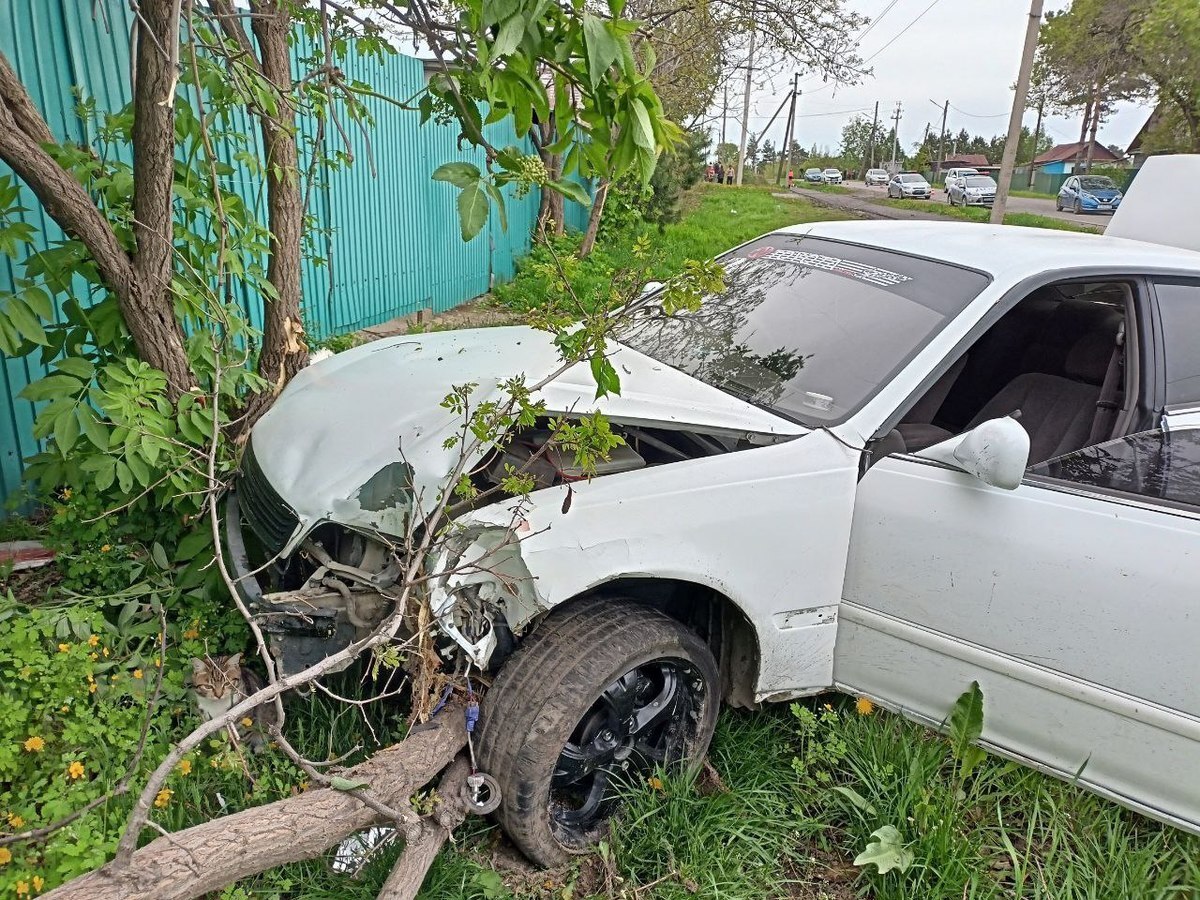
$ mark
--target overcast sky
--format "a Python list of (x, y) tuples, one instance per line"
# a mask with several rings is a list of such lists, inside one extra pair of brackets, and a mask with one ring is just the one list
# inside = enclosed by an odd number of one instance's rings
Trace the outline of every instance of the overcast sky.
[[(962, 128), (988, 137), (1006, 131), (1028, 12), (1028, 0), (931, 0), (848, 0), (849, 7), (874, 21), (861, 43), (860, 55), (867, 60), (874, 73), (859, 85), (834, 87), (822, 83), (818, 76), (801, 77), (797, 140), (804, 146), (821, 145), (837, 151), (842, 126), (857, 112), (870, 117), (878, 100), (881, 121), (893, 114), (897, 100), (901, 102), (900, 140), (909, 152), (922, 137), (927, 121), (934, 132), (940, 127), (941, 103), (950, 100), (947, 132), (956, 133)], [(762, 85), (752, 93), (750, 134), (760, 133), (786, 94), (792, 71), (761, 72)], [(1099, 142), (1126, 147), (1150, 113), (1146, 107), (1126, 103), (1100, 126)], [(1056, 144), (1078, 141), (1082, 112), (1073, 119), (1049, 118), (1043, 125)], [(730, 113), (726, 132), (728, 142), (739, 141), (743, 83), (730, 84)], [(777, 148), (784, 142), (785, 109), (766, 135)], [(1045, 0), (1046, 11), (1068, 8), (1069, 0)], [(1028, 110), (1025, 123), (1033, 129), (1037, 113)]]

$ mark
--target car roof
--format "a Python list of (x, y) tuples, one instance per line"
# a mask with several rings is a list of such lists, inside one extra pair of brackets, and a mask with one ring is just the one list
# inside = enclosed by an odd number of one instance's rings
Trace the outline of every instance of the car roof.
[(1042, 272), (1084, 267), (1129, 268), (1132, 275), (1142, 271), (1169, 270), (1200, 274), (1200, 252), (1135, 240), (1101, 235), (1018, 226), (946, 221), (871, 221), (853, 220), (794, 225), (780, 229), (778, 233), (802, 234), (867, 245), (970, 267), (1013, 282)]

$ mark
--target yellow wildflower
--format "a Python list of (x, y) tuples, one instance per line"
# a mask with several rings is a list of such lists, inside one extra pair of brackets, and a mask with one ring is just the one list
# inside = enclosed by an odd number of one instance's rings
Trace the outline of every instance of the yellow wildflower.
[(871, 715), (875, 707), (871, 700), (865, 697), (859, 697), (856, 701), (855, 706), (857, 713), (864, 716)]
[(656, 791), (663, 792), (664, 790), (664, 786), (662, 780), (656, 776), (652, 776), (648, 779), (648, 783), (651, 788)]
[(63, 705), (60, 709), (61, 712), (66, 713), (70, 711), (70, 709), (69, 705)]
[(154, 806), (158, 808), (164, 808), (168, 805), (173, 794), (172, 789), (164, 788), (158, 792), (154, 801)]
[(34, 890), (40, 893), (44, 887), (45, 881), (41, 876), (35, 875), (32, 878), (32, 883)]
[(98, 653), (93, 652), (89, 654), (89, 658), (93, 661), (98, 661), (99, 657)]
[(183, 634), (183, 638), (186, 639), (193, 640), (198, 638), (199, 634), (198, 630), (194, 627), (193, 627), (186, 630)]
[(15, 887), (15, 892), (18, 897), (28, 896), (30, 889), (29, 884), (23, 880), (17, 880)]
[(45, 746), (45, 742), (42, 737), (34, 735), (27, 738), (23, 745), (24, 749), (29, 752), (39, 752), (43, 750)]
[(110, 654), (110, 652), (109, 648), (105, 647), (103, 649), (102, 647), (102, 652), (103, 656), (107, 658)]
[(253, 725), (253, 721), (249, 716), (241, 718), (241, 725), (244, 727), (250, 727)]
[(67, 653), (70, 651), (71, 647), (68, 643), (58, 643), (58, 651), (61, 653)]
[(828, 703), (827, 703), (822, 707), (827, 711), (833, 711), (833, 709), (832, 704)]
[(157, 656), (154, 659), (154, 666), (159, 669), (162, 665), (161, 658)]
[(89, 684), (89, 693), (95, 693), (97, 690), (97, 684), (93, 682)]
[(181, 774), (185, 776), (189, 775), (192, 770), (192, 762), (188, 759), (183, 759), (178, 764), (178, 768)]
[(0, 847), (0, 865), (6, 865), (11, 862), (12, 858), (11, 850), (10, 852), (7, 847)]
[(9, 814), (7, 817), (8, 824), (14, 829), (18, 829), (24, 826), (24, 821), (22, 817), (16, 814)]
[(309, 781), (305, 780), (299, 783), (298, 787), (300, 792), (306, 792), (310, 787)]
[(143, 679), (143, 670), (139, 668), (134, 670), (133, 675), (133, 679)]
[(99, 643), (99, 637), (95, 634), (91, 634), (88, 639), (87, 642), (90, 647), (96, 647)]
[(62, 490), (62, 496), (64, 500), (68, 500), (72, 498), (73, 492), (70, 487), (67, 487)]
[(118, 679), (118, 674), (113, 674), (114, 675), (110, 676), (110, 682), (116, 683)]
[(102, 545), (100, 549), (101, 553), (106, 553), (110, 552), (112, 548), (111, 545), (106, 543), (107, 544)]
[(85, 773), (85, 769), (83, 765), (80, 761), (76, 760), (71, 763), (68, 768), (68, 775), (72, 780), (76, 780), (82, 777)]

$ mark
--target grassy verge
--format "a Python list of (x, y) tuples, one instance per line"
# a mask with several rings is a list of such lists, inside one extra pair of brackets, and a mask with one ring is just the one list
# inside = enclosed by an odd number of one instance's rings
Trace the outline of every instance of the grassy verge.
[(1054, 199), (1056, 194), (1025, 190), (1010, 190), (1010, 196), (1022, 197), (1032, 199)]
[(794, 183), (797, 187), (820, 192), (834, 194), (849, 194), (853, 193), (849, 187), (839, 184), (810, 183), (798, 180)]
[[(885, 200), (886, 205), (926, 212), (966, 221), (987, 222), (991, 211), (983, 207), (973, 207), (951, 206), (943, 202), (912, 200)], [(1022, 212), (1006, 213), (1004, 220), (1004, 224), (1048, 229), (1089, 233), (1096, 233), (1097, 228), (1082, 224), (1046, 216)]]
[[(706, 260), (730, 248), (772, 230), (791, 224), (846, 218), (840, 211), (819, 207), (800, 198), (774, 197), (772, 187), (737, 187), (700, 184), (685, 197), (682, 220), (660, 230), (648, 225), (636, 232), (603, 239), (589, 258), (571, 267), (571, 283), (582, 298), (598, 297), (607, 290), (612, 272), (634, 265), (633, 244), (643, 234), (652, 242), (652, 276), (661, 281), (679, 272), (685, 260)], [(541, 305), (546, 298), (547, 281), (538, 274), (538, 266), (551, 262), (550, 251), (538, 246), (520, 265), (513, 281), (495, 288), (492, 302), (520, 312)], [(578, 245), (578, 236), (567, 235), (555, 243), (555, 251), (562, 260), (571, 256)]]

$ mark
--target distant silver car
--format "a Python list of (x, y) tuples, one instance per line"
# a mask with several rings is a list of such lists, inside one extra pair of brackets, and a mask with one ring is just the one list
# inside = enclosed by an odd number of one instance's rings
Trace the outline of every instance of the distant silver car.
[(804, 181), (811, 183), (823, 183), (824, 179), (822, 169), (815, 167), (805, 169), (804, 176)]
[(924, 177), (917, 173), (897, 173), (888, 183), (887, 187), (888, 197), (898, 199), (930, 199), (932, 192), (932, 187)]
[(970, 175), (947, 182), (947, 201), (950, 205), (973, 206), (982, 206), (991, 207), (994, 203), (997, 185), (994, 179), (986, 175)]
[(867, 186), (881, 186), (889, 184), (890, 176), (886, 170), (878, 168), (870, 168), (865, 174), (864, 181)]
[(843, 176), (840, 170), (831, 167), (824, 169), (822, 174), (823, 182), (827, 184), (841, 184), (843, 180)]

